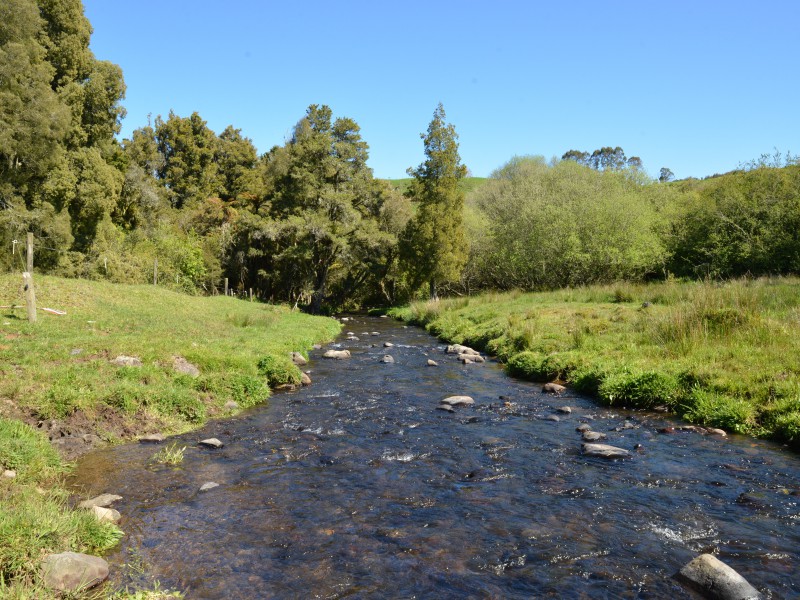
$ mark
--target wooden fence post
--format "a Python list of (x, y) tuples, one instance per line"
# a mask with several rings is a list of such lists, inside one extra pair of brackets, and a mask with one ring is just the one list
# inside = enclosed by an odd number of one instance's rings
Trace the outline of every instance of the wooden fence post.
[(22, 274), (23, 280), (23, 286), (26, 303), (27, 314), (29, 323), (35, 323), (37, 320), (36, 305), (35, 293), (33, 283), (33, 279), (31, 273), (27, 271)]
[(249, 297), (251, 303), (253, 300), (253, 289), (251, 288), (249, 288)]
[(158, 259), (156, 258), (155, 257), (154, 262), (154, 263), (153, 285), (157, 285), (158, 275)]
[(224, 278), (224, 295), (227, 296), (228, 296), (229, 288), (229, 282), (228, 278)]
[(33, 273), (33, 233), (28, 231), (27, 236), (26, 248), (27, 254), (27, 269), (26, 269), (28, 273)]

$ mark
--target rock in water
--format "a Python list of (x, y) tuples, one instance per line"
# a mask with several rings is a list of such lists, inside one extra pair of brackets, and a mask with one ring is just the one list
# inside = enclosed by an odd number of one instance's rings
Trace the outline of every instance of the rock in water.
[(552, 382), (545, 384), (541, 390), (545, 393), (560, 394), (566, 391), (566, 387), (562, 385)]
[(307, 364), (307, 360), (305, 358), (301, 353), (297, 352), (291, 352), (290, 357), (293, 363), (298, 366), (304, 366)]
[(584, 455), (611, 459), (618, 458), (626, 458), (630, 457), (630, 453), (626, 450), (616, 447), (604, 444), (584, 443), (582, 446), (582, 452)]
[(456, 354), (460, 355), (464, 354), (471, 355), (479, 355), (479, 352), (469, 347), (459, 344), (455, 344), (453, 345), (449, 345), (446, 350), (446, 353), (451, 354)]
[(307, 386), (311, 385), (312, 381), (310, 377), (307, 373), (301, 373), (301, 385), (306, 386)]
[(591, 442), (607, 439), (606, 435), (602, 433), (588, 430), (590, 431), (584, 431), (582, 436), (584, 441)]
[(347, 359), (351, 357), (349, 350), (328, 350), (323, 354), (323, 358), (332, 359), (342, 360), (343, 359)]
[(675, 576), (677, 580), (706, 597), (715, 600), (756, 600), (762, 598), (761, 594), (733, 569), (712, 555), (703, 553), (684, 566)]
[(91, 511), (99, 522), (106, 522), (117, 523), (121, 518), (121, 514), (117, 511), (113, 509), (100, 507), (101, 506), (92, 506)]
[(225, 445), (221, 441), (216, 438), (209, 438), (199, 442), (199, 444), (204, 446), (218, 449), (223, 447)]
[(163, 434), (159, 433), (144, 435), (139, 438), (139, 443), (159, 443), (163, 442), (164, 438)]
[(427, 366), (439, 366), (437, 362), (431, 359), (428, 359), (427, 362)]
[(104, 581), (108, 576), (109, 572), (108, 563), (101, 558), (89, 555), (72, 552), (48, 555), (42, 562), (42, 572), (44, 583), (48, 588), (70, 593), (90, 588)]
[(443, 404), (451, 406), (459, 406), (470, 405), (474, 404), (474, 399), (468, 396), (461, 395), (457, 396), (451, 396), (439, 401)]
[(394, 358), (390, 355), (384, 355), (380, 360), (381, 363), (389, 364), (393, 364), (395, 362)]
[(395, 345), (391, 342), (386, 341), (386, 342), (383, 343), (383, 346), (387, 348), (390, 348), (394, 346)]
[(207, 482), (203, 484), (202, 484), (200, 488), (199, 489), (200, 492), (204, 492), (210, 490), (214, 488), (219, 487), (219, 484), (215, 482)]
[(83, 508), (90, 509), (96, 506), (101, 507), (106, 507), (118, 500), (122, 500), (122, 496), (111, 494), (103, 494), (93, 498), (82, 502), (78, 504), (78, 508)]

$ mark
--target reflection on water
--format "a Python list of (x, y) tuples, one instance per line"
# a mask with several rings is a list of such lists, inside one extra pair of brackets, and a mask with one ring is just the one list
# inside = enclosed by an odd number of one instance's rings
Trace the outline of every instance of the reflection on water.
[[(353, 353), (349, 361), (324, 360), (315, 352), (310, 363), (314, 384), (306, 389), (274, 395), (268, 405), (175, 439), (188, 448), (181, 467), (152, 466), (148, 460), (158, 447), (132, 444), (87, 454), (79, 464), (74, 485), (85, 495), (111, 491), (125, 497), (114, 506), (123, 514), (126, 537), (110, 557), (113, 585), (136, 587), (160, 580), (162, 587), (185, 590), (187, 598), (693, 598), (670, 577), (699, 552), (714, 552), (772, 599), (800, 597), (800, 582), (795, 574), (800, 564), (800, 458), (769, 444), (741, 438), (722, 440), (693, 433), (658, 434), (665, 421), (658, 416), (605, 409), (572, 394), (559, 398), (540, 394), (541, 386), (509, 379), (496, 364), (462, 365), (428, 334), (384, 319), (357, 318), (345, 325), (362, 338), (358, 342), (339, 341)], [(577, 425), (584, 422), (608, 436), (607, 443), (633, 451), (633, 459), (615, 462), (581, 456)], [(448, 413), (436, 409), (439, 399), (460, 393), (472, 396), (477, 404)], [(202, 449), (195, 442), (213, 435), (226, 444), (221, 450)], [(197, 490), (208, 480), (221, 485), (205, 493)], [(396, 364), (378, 363), (383, 354), (392, 354)], [(572, 406), (572, 414), (555, 413), (564, 403)], [(429, 355), (441, 366), (426, 367)]]

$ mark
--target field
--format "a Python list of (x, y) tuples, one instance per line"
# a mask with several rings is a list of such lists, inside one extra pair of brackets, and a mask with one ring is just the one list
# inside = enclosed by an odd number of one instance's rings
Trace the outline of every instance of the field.
[(531, 294), (511, 293), (453, 299), (432, 303), (418, 303), (393, 311), (394, 316), (422, 325), (444, 340), (473, 345), (500, 358), (511, 374), (535, 380), (559, 380), (598, 398), (603, 404), (645, 409), (665, 408), (691, 422), (735, 432), (779, 440), (800, 449), (800, 280), (792, 278), (740, 280), (723, 283), (670, 281), (646, 285), (620, 284)]

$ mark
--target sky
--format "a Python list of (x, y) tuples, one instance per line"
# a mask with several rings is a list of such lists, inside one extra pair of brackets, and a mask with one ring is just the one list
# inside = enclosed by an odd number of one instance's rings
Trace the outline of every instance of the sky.
[(609, 0), (553, 2), (531, 0), (321, 1), (226, 0), (84, 0), (85, 12), (95, 30), (90, 45), (97, 58), (121, 65), (127, 86), (122, 137), (171, 110), (183, 118), (196, 111), (217, 134), (230, 124), (252, 140), (260, 153), (283, 144), (310, 104), (327, 104), (338, 116), (354, 118), (371, 150), (369, 163), (378, 178), (400, 178), (424, 160), (422, 134), (440, 101), (458, 134), (462, 161), (478, 178), (488, 176), (514, 156), (535, 155), (557, 158), (570, 149), (589, 151), (605, 146), (621, 146), (628, 156), (639, 156), (651, 177), (667, 166), (679, 179), (726, 172), (775, 149), (800, 155), (800, 1), (674, 0), (667, 2)]

